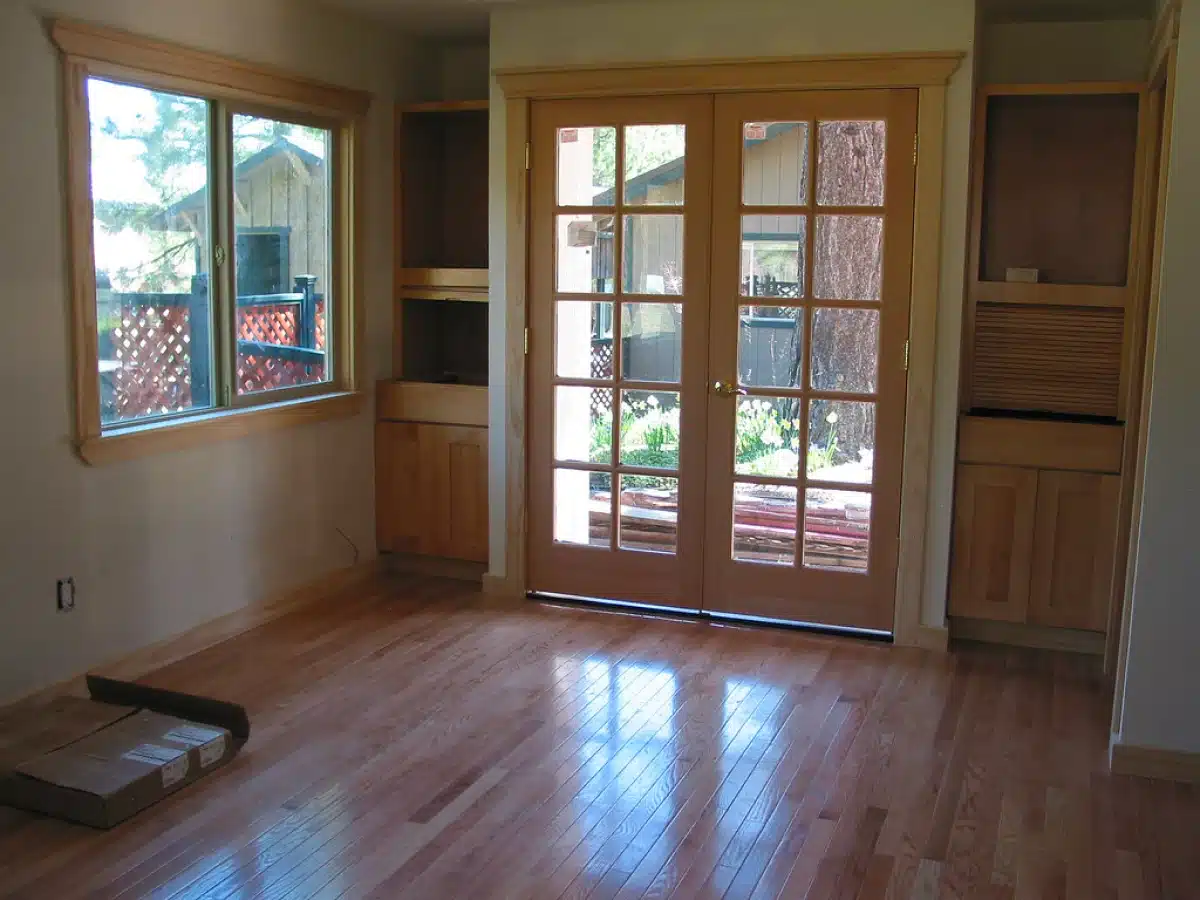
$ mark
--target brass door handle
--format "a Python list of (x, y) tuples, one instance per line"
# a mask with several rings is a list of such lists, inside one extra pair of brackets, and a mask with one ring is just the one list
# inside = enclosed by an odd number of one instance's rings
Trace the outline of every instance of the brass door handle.
[(735, 383), (730, 382), (716, 381), (712, 387), (713, 393), (721, 396), (732, 397), (746, 394), (746, 390), (737, 387)]

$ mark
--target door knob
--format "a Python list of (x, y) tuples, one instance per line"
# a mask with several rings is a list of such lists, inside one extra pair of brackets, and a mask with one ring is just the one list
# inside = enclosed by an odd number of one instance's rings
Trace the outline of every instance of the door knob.
[(716, 381), (713, 385), (712, 389), (715, 394), (722, 396), (731, 397), (741, 395), (748, 393), (731, 382)]

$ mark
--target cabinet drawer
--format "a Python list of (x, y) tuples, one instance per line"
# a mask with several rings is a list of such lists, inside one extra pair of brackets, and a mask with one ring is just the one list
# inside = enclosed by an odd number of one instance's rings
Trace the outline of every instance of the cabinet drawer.
[(377, 416), (379, 420), (416, 422), (483, 427), (488, 426), (487, 388), (482, 386), (398, 381), (380, 381), (377, 386)]
[(959, 463), (972, 463), (1117, 474), (1121, 469), (1124, 433), (1124, 426), (1071, 422), (1057, 422), (967, 415), (960, 418), (958, 457)]

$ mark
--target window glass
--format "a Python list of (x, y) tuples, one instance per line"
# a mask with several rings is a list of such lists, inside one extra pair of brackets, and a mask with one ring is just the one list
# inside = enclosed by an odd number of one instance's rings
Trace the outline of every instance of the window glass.
[(210, 407), (213, 402), (211, 326), (209, 189), (209, 103), (203, 99), (90, 78), (87, 83), (90, 135), (99, 395), (101, 424), (112, 425)]
[(238, 395), (327, 381), (331, 377), (327, 357), (328, 316), (331, 301), (329, 266), (331, 229), (330, 196), (330, 131), (269, 118), (241, 114), (233, 116), (234, 214), (236, 237), (235, 257), (237, 354), (236, 385)]

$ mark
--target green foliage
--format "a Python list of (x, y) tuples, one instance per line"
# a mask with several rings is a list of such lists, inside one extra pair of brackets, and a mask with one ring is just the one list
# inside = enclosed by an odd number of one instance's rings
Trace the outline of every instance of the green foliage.
[[(741, 469), (751, 474), (788, 478), (794, 473), (800, 449), (800, 419), (782, 413), (776, 404), (760, 398), (746, 398), (738, 404), (734, 459)], [(632, 466), (676, 469), (679, 461), (679, 407), (667, 408), (652, 393), (644, 399), (634, 399), (623, 404), (621, 420), (622, 463)], [(612, 458), (612, 415), (603, 415), (593, 421), (591, 437), (592, 458), (606, 461)], [(809, 471), (830, 467), (837, 461), (839, 452), (836, 423), (831, 423), (828, 437), (824, 445), (810, 448), (808, 456)], [(670, 480), (646, 476), (625, 476), (625, 486), (652, 487), (669, 487)]]
[[(626, 145), (626, 178), (634, 177), (680, 157), (684, 154), (684, 143), (682, 135), (667, 134), (662, 132), (637, 130), (628, 134)], [(616, 169), (616, 129), (597, 129), (593, 134), (593, 185), (608, 185)]]
[[(131, 142), (136, 148), (135, 155), (143, 170), (145, 183), (155, 199), (149, 203), (97, 198), (93, 206), (98, 225), (111, 235), (129, 231), (145, 236), (150, 257), (132, 266), (108, 272), (115, 289), (144, 292), (189, 291), (189, 277), (201, 238), (192, 231), (203, 221), (187, 220), (173, 213), (171, 208), (196, 190), (197, 172), (209, 164), (210, 119), (208, 102), (201, 99), (154, 91), (145, 91), (153, 101), (153, 114), (139, 115), (133, 124), (122, 125), (109, 116), (92, 123), (100, 135), (121, 142)], [(283, 138), (308, 148), (324, 140), (326, 134), (320, 129), (243, 115), (233, 116), (233, 145), (235, 165)]]

